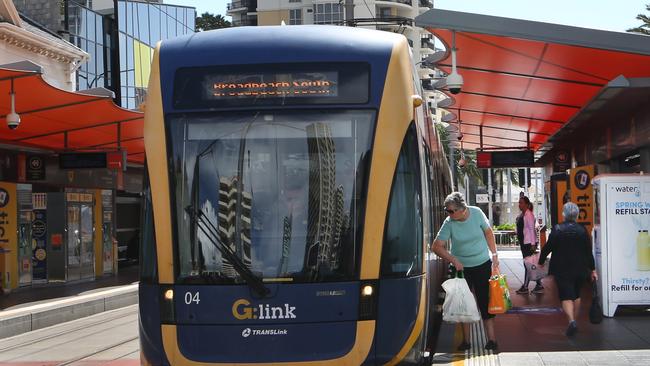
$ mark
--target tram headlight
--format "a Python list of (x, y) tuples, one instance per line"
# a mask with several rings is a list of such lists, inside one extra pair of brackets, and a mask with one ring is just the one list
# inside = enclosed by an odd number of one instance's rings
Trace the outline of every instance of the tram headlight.
[(367, 285), (362, 288), (362, 295), (365, 296), (370, 296), (373, 294), (374, 290), (372, 286), (371, 285)]
[(165, 300), (172, 301), (174, 296), (174, 293), (172, 289), (169, 289), (165, 291), (164, 296)]
[(174, 295), (174, 291), (171, 285), (161, 285), (159, 295), (160, 321), (164, 324), (175, 324), (175, 312)]
[(362, 281), (360, 285), (359, 312), (359, 320), (372, 320), (377, 318), (378, 285), (378, 281)]

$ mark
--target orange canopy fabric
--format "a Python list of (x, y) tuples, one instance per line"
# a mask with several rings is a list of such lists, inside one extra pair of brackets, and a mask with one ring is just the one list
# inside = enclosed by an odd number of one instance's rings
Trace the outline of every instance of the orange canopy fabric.
[[(41, 72), (15, 70), (0, 68), (0, 143), (10, 145), (37, 148), (58, 152), (69, 151), (114, 151), (118, 149), (118, 139), (121, 149), (126, 149), (128, 160), (137, 163), (144, 163), (143, 122), (143, 113), (124, 109), (116, 105), (110, 96), (85, 94), (81, 92), (69, 92), (49, 85), (42, 77)], [(14, 131), (8, 128), (5, 119), (11, 108), (10, 95), (12, 84), (15, 95), (15, 109), (22, 119), (20, 125)]]
[[(594, 30), (543, 23), (434, 9), (415, 19), (418, 26), (425, 27), (443, 42), (449, 56), (454, 32), (457, 52), (457, 71), (465, 78), (461, 94), (451, 96), (445, 87), (441, 89), (456, 101), (447, 109), (460, 118), (464, 148), (481, 148), (481, 134), (484, 148), (520, 148), (528, 146), (536, 151), (583, 108), (610, 81), (620, 75), (627, 77), (650, 77), (650, 38), (639, 35)], [(436, 65), (445, 72), (451, 73), (451, 56)]]

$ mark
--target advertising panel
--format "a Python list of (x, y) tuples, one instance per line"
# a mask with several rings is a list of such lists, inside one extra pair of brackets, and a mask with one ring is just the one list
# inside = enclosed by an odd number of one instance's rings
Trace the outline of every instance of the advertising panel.
[(47, 279), (47, 223), (46, 197), (46, 193), (37, 193), (32, 196), (34, 196), (34, 202), (43, 202), (37, 206), (34, 206), (34, 219), (32, 223), (32, 234), (35, 245), (33, 253), (33, 282), (45, 282)]
[(608, 285), (612, 302), (634, 304), (650, 302), (650, 181), (646, 178), (644, 182), (614, 182), (607, 184), (607, 232), (608, 255), (602, 260), (609, 260), (610, 278)]
[(593, 227), (593, 202), (594, 200), (593, 187), (591, 183), (594, 176), (594, 168), (593, 164), (588, 166), (577, 167), (570, 170), (570, 190), (571, 202), (576, 203), (580, 210), (576, 222), (584, 226), (590, 235)]
[(18, 286), (17, 235), (17, 202), (16, 185), (12, 183), (0, 182), (0, 257), (1, 285), (4, 290), (8, 291)]

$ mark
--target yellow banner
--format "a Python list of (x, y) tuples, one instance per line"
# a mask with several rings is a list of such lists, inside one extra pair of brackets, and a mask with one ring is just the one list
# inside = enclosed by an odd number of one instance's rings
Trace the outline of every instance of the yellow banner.
[(151, 64), (153, 56), (153, 48), (152, 48), (145, 44), (134, 39), (133, 50), (134, 48), (134, 58), (135, 80), (135, 86), (141, 88), (147, 88), (148, 86), (151, 69)]
[(12, 289), (18, 287), (17, 238), (17, 203), (16, 184), (4, 182), (0, 182), (0, 249), (0, 255), (1, 285), (3, 289)]
[(593, 187), (591, 183), (595, 173), (595, 169), (594, 165), (586, 165), (588, 166), (577, 167), (570, 170), (570, 188), (571, 202), (577, 204), (580, 210), (576, 222), (584, 226), (590, 235), (593, 225), (593, 206), (594, 198)]
[(556, 211), (555, 213), (557, 220), (558, 225), (563, 221), (562, 210), (563, 212), (563, 205), (568, 201), (567, 192), (568, 194), (567, 184), (565, 180), (560, 181), (556, 181), (556, 191), (557, 193), (555, 199), (556, 199), (555, 206)]

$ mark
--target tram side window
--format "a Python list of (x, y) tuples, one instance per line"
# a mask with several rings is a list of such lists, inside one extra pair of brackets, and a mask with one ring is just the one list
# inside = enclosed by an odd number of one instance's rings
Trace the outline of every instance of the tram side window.
[(414, 124), (412, 124), (407, 133), (400, 152), (393, 182), (389, 204), (382, 254), (381, 267), (381, 276), (403, 276), (416, 275), (422, 273), (422, 250), (423, 232), (422, 199), (420, 171), (417, 137)]
[(142, 241), (140, 247), (140, 281), (148, 283), (154, 282), (157, 278), (157, 258), (156, 251), (155, 232), (153, 218), (153, 210), (151, 193), (147, 168), (145, 167), (143, 199), (142, 214)]

